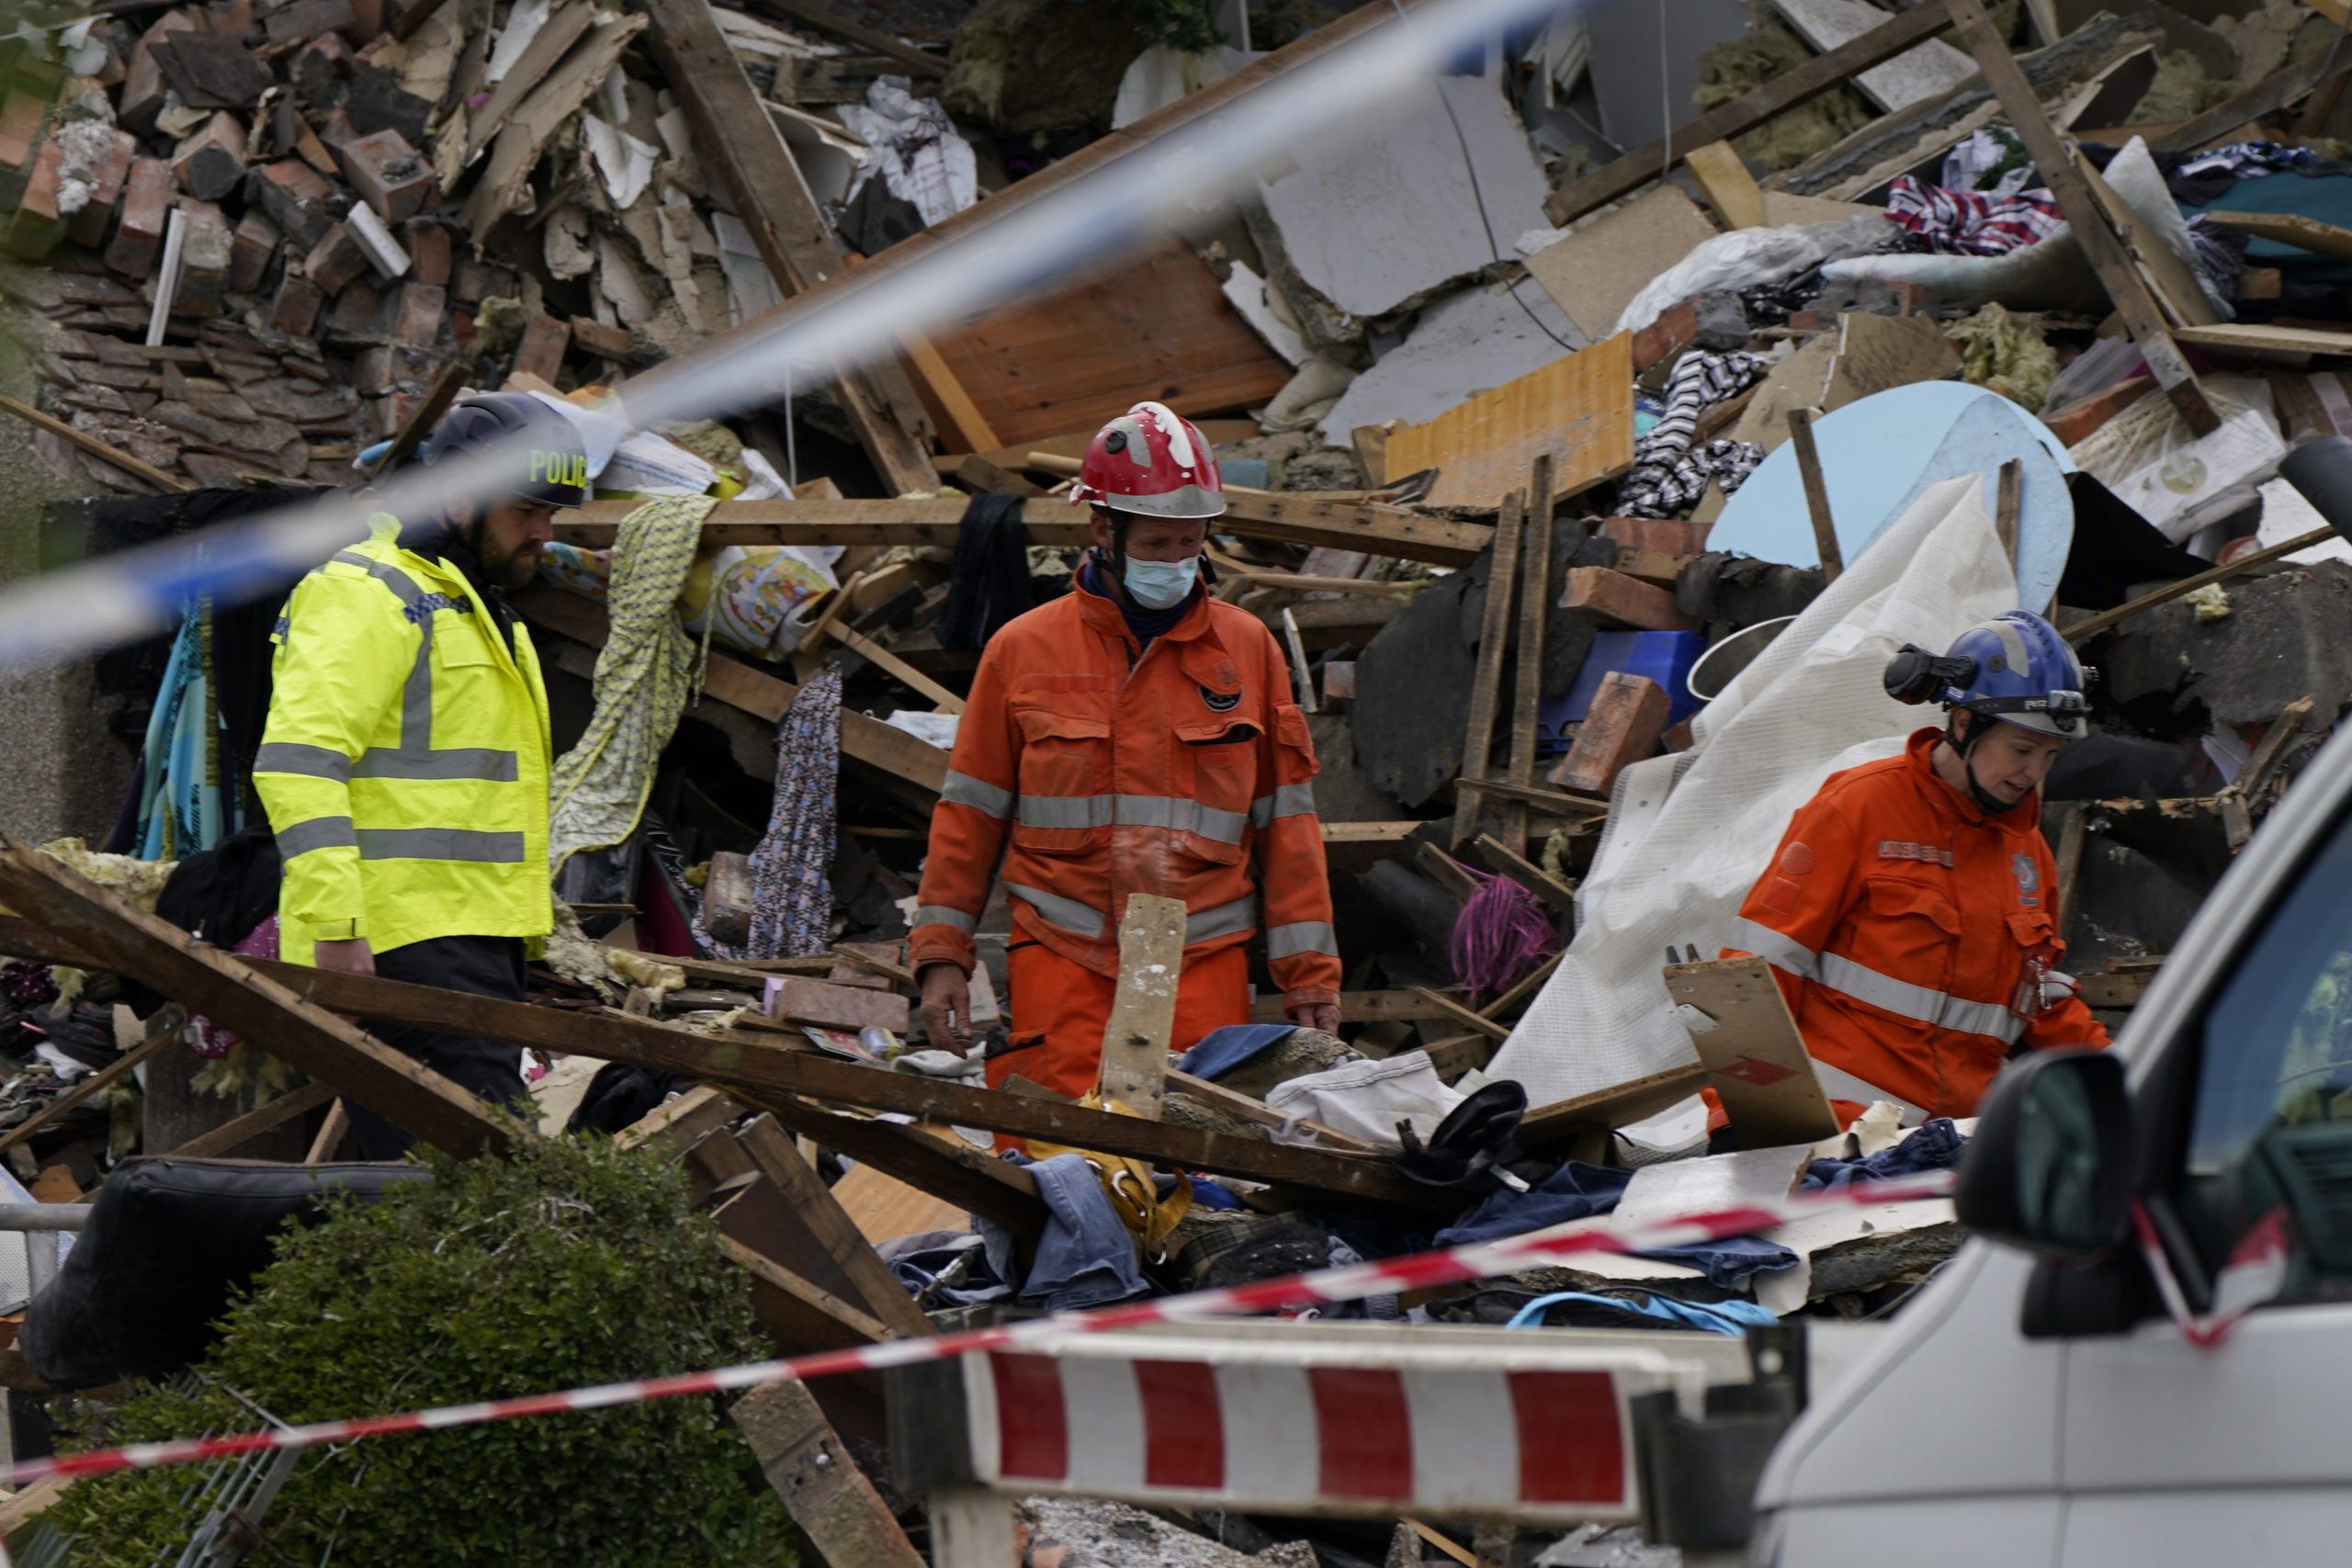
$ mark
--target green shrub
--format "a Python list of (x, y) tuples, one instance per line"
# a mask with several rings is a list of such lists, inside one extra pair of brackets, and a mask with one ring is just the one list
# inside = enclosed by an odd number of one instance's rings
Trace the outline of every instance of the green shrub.
[[(230, 1313), (191, 1392), (153, 1387), (103, 1413), (82, 1435), (92, 1445), (247, 1430), (259, 1424), (241, 1398), (289, 1423), (433, 1406), (702, 1369), (761, 1357), (742, 1275), (719, 1251), (708, 1219), (689, 1214), (683, 1174), (651, 1151), (619, 1151), (605, 1141), (542, 1140), (501, 1159), (424, 1156), (436, 1177), (369, 1203), (344, 1202), (326, 1222), (285, 1235), (274, 1260)], [(264, 1522), (284, 1562), (318, 1563), (330, 1546), (336, 1568), (416, 1563), (705, 1568), (793, 1563), (788, 1520), (718, 1400), (705, 1396), (309, 1450)], [(180, 1501), (195, 1472), (183, 1468), (86, 1480), (68, 1490), (48, 1517), (74, 1537), (70, 1568), (148, 1568), (186, 1543), (195, 1519)]]

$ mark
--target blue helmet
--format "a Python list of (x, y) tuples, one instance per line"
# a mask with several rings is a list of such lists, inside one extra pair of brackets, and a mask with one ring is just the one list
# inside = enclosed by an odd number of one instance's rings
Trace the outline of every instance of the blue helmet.
[(2086, 733), (2086, 671), (2064, 639), (2049, 622), (2029, 612), (2016, 609), (1966, 629), (1941, 658), (1907, 645), (1890, 663), (1884, 676), (1885, 689), (1899, 701), (1915, 704), (1931, 701), (2071, 740)]

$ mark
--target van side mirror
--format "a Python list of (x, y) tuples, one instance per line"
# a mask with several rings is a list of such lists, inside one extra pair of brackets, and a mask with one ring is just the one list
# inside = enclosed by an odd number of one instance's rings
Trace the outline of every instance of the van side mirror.
[(2006, 1070), (1987, 1099), (1960, 1168), (1953, 1200), (1961, 1224), (1972, 1233), (2059, 1262), (2092, 1262), (2128, 1240), (2130, 1185), (2133, 1168), (2132, 1127), (2122, 1062), (2105, 1051), (2052, 1051), (2023, 1057)]

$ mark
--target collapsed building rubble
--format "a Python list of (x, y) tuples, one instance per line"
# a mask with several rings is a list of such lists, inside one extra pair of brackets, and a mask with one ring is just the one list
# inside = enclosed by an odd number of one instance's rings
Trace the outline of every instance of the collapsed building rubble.
[[(1542, 35), (1495, 75), (1448, 75), (1333, 158), (1269, 171), (1236, 215), (1143, 246), (1124, 283), (1069, 283), (730, 421), (637, 433), (598, 459), (597, 499), (562, 517), (543, 579), (513, 599), (546, 649), (560, 755), (624, 696), (613, 604), (654, 520), (691, 512), (670, 633), (698, 642), (696, 693), (669, 692), (630, 831), (571, 857), (557, 887), (573, 915), (516, 1005), (301, 969), (187, 937), (162, 868), (268, 837), (251, 791), (276, 606), (191, 605), (179, 636), (105, 664), (144, 772), (104, 855), (0, 849), (11, 1080), (0, 1091), (5, 1197), (79, 1200), (132, 1154), (330, 1158), (350, 1099), (459, 1151), (530, 1136), (348, 1022), (463, 1026), (532, 1051), (540, 1134), (591, 1129), (678, 1151), (782, 1352), (880, 1343), (997, 1314), (1236, 1283), (1478, 1236), (1669, 1210), (1684, 1181), (1761, 1196), (1953, 1161), (1962, 1136), (1748, 1094), (1752, 1059), (1811, 1081), (1792, 1021), (1727, 1056), (1676, 1011), (1757, 978), (1708, 963), (1788, 812), (1831, 768), (1896, 749), (1905, 721), (1876, 692), (1885, 647), (2002, 607), (2046, 611), (2097, 668), (2097, 737), (2068, 752), (2043, 796), (2064, 933), (2093, 1008), (2120, 1022), (2211, 886), (2352, 699), (2340, 626), (2352, 551), (2281, 465), (2319, 437), (2352, 435), (2352, 195), (2340, 6), (1984, 6), (1773, 3), (1709, 57), (1694, 118), (1603, 160), (1577, 118), (1610, 113), (1594, 39)], [(1, 278), (44, 406), (4, 405), (86, 500), (57, 509), (52, 534), (95, 552), (219, 526), (395, 463), (462, 387), (522, 389), (578, 410), (626, 396), (630, 375), (964, 233), (1382, 21), (1374, 6), (1238, 49), (1115, 27), (1052, 42), (1099, 60), (1082, 93), (1052, 91), (1035, 8), (712, 5), (213, 3), (10, 43), (0, 114)], [(1151, 1116), (998, 1090), (916, 1032), (904, 938), (958, 714), (1000, 612), (1064, 592), (1087, 533), (1064, 492), (1094, 425), (1148, 394), (1200, 421), (1226, 469), (1216, 588), (1281, 641), (1323, 766), (1314, 784), (1348, 967), (1340, 1035), (1280, 1028), (1148, 1073)], [(1892, 1311), (1960, 1242), (1949, 1205), (1928, 1200), (1687, 1256), (1589, 1259), (1362, 1308), (1438, 1324), (1710, 1328)], [(876, 1479), (795, 1511), (831, 1561), (907, 1545), (876, 1390), (849, 1383), (739, 1418), (788, 1501), (814, 1441)], [(1158, 1255), (1071, 1259), (1062, 1177), (989, 1156), (991, 1134), (1164, 1170), (1193, 1196)], [(763, 936), (752, 865), (788, 842), (826, 863), (813, 935)], [(838, 791), (820, 807), (779, 775), (779, 731), (837, 696)], [(1089, 1531), (1139, 1544), (1143, 1524), (1024, 1506), (1027, 1561), (1078, 1563)], [(1412, 1520), (1359, 1556), (1489, 1553), (1493, 1532)], [(981, 922), (981, 1028), (1008, 1022), (1002, 894)], [(1197, 1560), (1283, 1562), (1310, 1550), (1244, 1521)], [(1701, 1089), (1719, 1090), (1744, 1152), (1709, 1151)], [(1844, 705), (1807, 719), (1800, 679)]]

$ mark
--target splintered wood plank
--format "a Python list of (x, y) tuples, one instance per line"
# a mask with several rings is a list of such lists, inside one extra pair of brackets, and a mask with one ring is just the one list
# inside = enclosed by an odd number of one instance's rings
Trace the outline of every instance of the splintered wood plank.
[(872, 1568), (922, 1568), (922, 1560), (806, 1385), (793, 1380), (757, 1386), (737, 1402), (729, 1414), (753, 1451), (766, 1480), (826, 1562)]
[(1535, 457), (1548, 453), (1555, 458), (1555, 490), (1561, 499), (1571, 497), (1631, 468), (1634, 451), (1632, 337), (1622, 333), (1468, 400), (1423, 424), (1404, 427), (1390, 434), (1389, 450), (1392, 471), (1439, 470), (1428, 504), (1434, 506), (1496, 506), (1521, 484)]
[(1452, 842), (1458, 849), (1476, 832), (1483, 802), (1472, 785), (1490, 775), (1494, 725), (1500, 694), (1502, 665), (1514, 619), (1514, 587), (1520, 560), (1524, 504), (1522, 496), (1515, 492), (1503, 499), (1486, 595), (1482, 630), (1471, 695)]
[(1121, 971), (1105, 1033), (1098, 1082), (1104, 1103), (1151, 1121), (1160, 1120), (1184, 943), (1186, 911), (1182, 901), (1157, 895), (1130, 895), (1119, 929)]
[(2204, 215), (2214, 224), (2238, 229), (2256, 237), (2294, 246), (2317, 254), (2341, 260), (2352, 260), (2352, 228), (2297, 214), (2210, 210)]
[[(1509, 781), (1526, 787), (1535, 786), (1545, 630), (1553, 604), (1554, 526), (1553, 457), (1547, 453), (1536, 458), (1532, 469), (1524, 529), (1516, 667), (1516, 688), (1509, 758)], [(1526, 807), (1511, 802), (1503, 812), (1504, 838), (1514, 850), (1522, 852), (1526, 842)]]
[(933, 337), (938, 358), (1002, 446), (1100, 425), (1149, 397), (1191, 418), (1264, 402), (1281, 389), (1294, 371), (1236, 311), (1207, 267), (1182, 242), (1170, 235), (1125, 257), (1115, 276), (1035, 294), (973, 317)]
[(1733, 1127), (1747, 1147), (1809, 1143), (1834, 1135), (1839, 1129), (1803, 1039), (1766, 959), (1747, 957), (1666, 966), (1665, 981)]
[(1765, 195), (1729, 141), (1718, 141), (1692, 150), (1683, 160), (1708, 199), (1726, 226), (1733, 229), (1761, 227), (1767, 223)]

